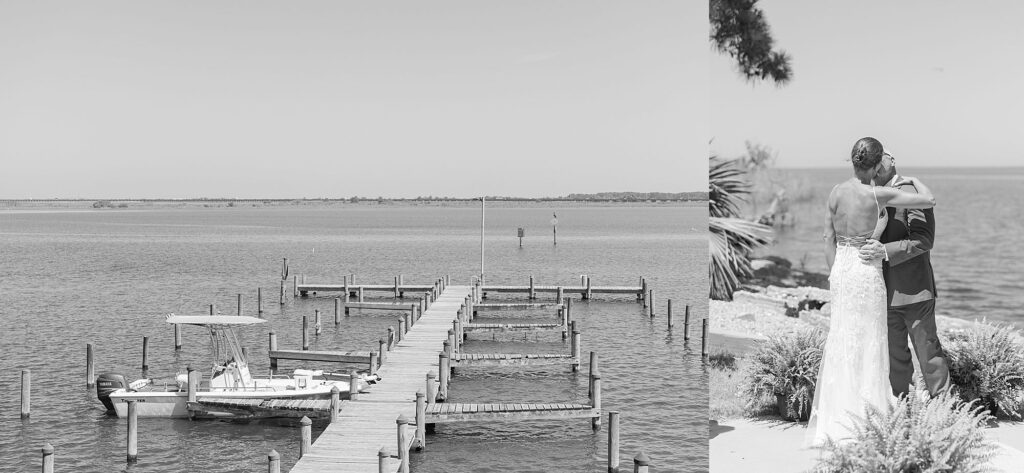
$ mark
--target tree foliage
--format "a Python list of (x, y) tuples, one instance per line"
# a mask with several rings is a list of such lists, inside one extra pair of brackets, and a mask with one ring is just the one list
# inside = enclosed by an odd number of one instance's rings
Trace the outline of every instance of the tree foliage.
[(757, 0), (710, 0), (710, 39), (717, 50), (721, 53), (727, 54), (735, 60), (741, 74), (750, 81), (771, 79), (776, 85), (784, 85), (790, 81), (793, 73), (790, 63), (791, 57), (783, 50), (774, 50), (774, 41), (768, 24), (763, 13), (757, 6)]
[(744, 178), (745, 172), (736, 160), (725, 160), (711, 155), (709, 166), (709, 228), (710, 232), (709, 249), (710, 262), (709, 266), (710, 298), (718, 300), (730, 300), (734, 291), (738, 287), (740, 277), (748, 276), (752, 273), (748, 257), (754, 249), (767, 244), (771, 241), (771, 228), (739, 217), (739, 203), (744, 195), (750, 193), (749, 185)]

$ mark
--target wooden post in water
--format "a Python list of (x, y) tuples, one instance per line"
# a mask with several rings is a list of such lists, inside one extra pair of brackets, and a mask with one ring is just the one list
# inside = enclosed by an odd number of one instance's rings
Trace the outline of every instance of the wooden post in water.
[(374, 351), (370, 351), (369, 372), (371, 375), (375, 374), (377, 370), (379, 365), (378, 352)]
[(649, 314), (652, 319), (655, 315), (655, 290), (651, 289), (649, 292)]
[(143, 336), (142, 355), (142, 370), (144, 373), (148, 371), (148, 344), (149, 346), (148, 340), (148, 336)]
[(608, 473), (618, 473), (620, 460), (619, 455), (619, 411), (610, 411), (608, 418), (609, 427), (608, 434)]
[(447, 351), (442, 351), (439, 355), (439, 382), (437, 399), (444, 402), (447, 398), (449, 378), (450, 378), (450, 359)]
[(281, 473), (281, 465), (280, 454), (276, 450), (272, 449), (268, 455), (268, 473)]
[(304, 315), (302, 318), (302, 350), (308, 350), (309, 348), (307, 333), (308, 331), (308, 317)]
[[(269, 340), (269, 352), (276, 351), (277, 349), (277, 338), (275, 332), (271, 331), (268, 336)], [(277, 358), (270, 358), (270, 368), (273, 370), (277, 369)]]
[(645, 278), (641, 278), (641, 285), (640, 300), (645, 308), (648, 306), (648, 301), (646, 296), (647, 292), (647, 283)]
[(534, 279), (533, 275), (529, 275), (529, 290), (528, 299), (531, 300), (535, 299), (535, 290)]
[(262, 288), (258, 286), (257, 291), (257, 313), (261, 315), (264, 311), (263, 307)]
[(585, 298), (589, 300), (592, 298), (592, 291), (591, 280), (588, 275), (586, 278), (586, 291)]
[(311, 450), (312, 437), (311, 428), (312, 421), (307, 416), (303, 416), (300, 421), (301, 429), (301, 439), (299, 457), (300, 459)]
[(320, 310), (315, 308), (314, 325), (314, 329), (315, 335), (320, 336), (322, 328)]
[(672, 303), (673, 301), (669, 298), (667, 301), (666, 317), (667, 315), (667, 328), (670, 329), (673, 327)]
[(562, 339), (565, 340), (570, 335), (569, 329), (572, 323), (572, 304), (573, 300), (572, 297), (567, 297), (565, 300), (564, 315), (565, 323), (563, 329), (562, 335)]
[(594, 351), (590, 351), (590, 359), (589, 368), (590, 382), (588, 386), (588, 396), (592, 395), (594, 387), (593, 386), (593, 375), (599, 372), (598, 365), (598, 354)]
[(340, 390), (337, 385), (333, 385), (331, 390), (330, 405), (330, 422), (333, 423), (337, 421), (338, 419), (340, 403)]
[(455, 353), (457, 347), (454, 327), (453, 329), (449, 329), (447, 334), (448, 336), (447, 340), (449, 348), (451, 354)]
[(398, 320), (398, 329), (396, 333), (397, 335), (397, 342), (401, 342), (406, 331), (404, 318), (399, 317)]
[(187, 402), (196, 402), (198, 389), (201, 379), (201, 374), (199, 371), (192, 369), (190, 364), (187, 369)]
[(137, 400), (128, 400), (128, 416), (127, 423), (128, 427), (127, 438), (127, 463), (135, 463), (138, 459), (138, 446), (137, 442), (138, 434), (138, 429)]
[(396, 421), (397, 427), (398, 456), (400, 462), (399, 473), (409, 473), (409, 453), (407, 449), (408, 442), (407, 437), (406, 427), (409, 421), (404, 414), (398, 417)]
[(426, 409), (425, 392), (421, 390), (416, 392), (416, 416), (415, 420), (416, 424), (416, 431), (415, 444), (417, 450), (423, 450), (425, 446), (425, 413)]
[(585, 287), (586, 283), (586, 275), (581, 275), (580, 278), (580, 283), (581, 287)]
[(341, 303), (341, 298), (335, 298), (334, 301), (335, 302), (334, 307), (334, 322), (336, 326), (340, 323)]
[(31, 397), (30, 393), (31, 389), (31, 374), (29, 369), (23, 369), (21, 372), (21, 411), (20, 415), (22, 419), (30, 418), (30, 401)]
[(386, 360), (387, 344), (384, 338), (379, 338), (379, 366), (383, 366), (383, 365)]
[(237, 311), (236, 315), (241, 316), (242, 314), (242, 294), (240, 293), (238, 294), (237, 295)]
[(209, 315), (215, 315), (215, 304), (210, 304), (209, 307)]
[(563, 302), (563, 288), (562, 286), (558, 286), (556, 290), (556, 303), (558, 304), (562, 304)]
[(634, 473), (649, 473), (649, 459), (645, 453), (641, 451), (639, 454), (634, 457)]
[(581, 349), (580, 344), (581, 340), (580, 333), (578, 329), (576, 321), (572, 321), (571, 324), (572, 337), (571, 342), (571, 349), (573, 357), (572, 366), (572, 372), (578, 372), (580, 365), (580, 353)]
[(54, 450), (53, 446), (49, 443), (45, 443), (41, 450), (42, 452), (42, 473), (53, 473), (54, 469), (54, 457), (53, 459)]
[(382, 446), (378, 452), (378, 473), (393, 473), (389, 471), (389, 460), (390, 456), (385, 447)]
[[(593, 389), (590, 398), (592, 408), (600, 415), (601, 404), (602, 404), (601, 393), (601, 377), (599, 373), (595, 372), (590, 376)], [(600, 430), (601, 424), (601, 416), (599, 415), (591, 418), (592, 424), (592, 429), (596, 431)]]
[(402, 317), (405, 321), (405, 323), (407, 331), (411, 329), (414, 324), (414, 320), (412, 318), (411, 312), (405, 312), (407, 313), (403, 313)]
[(298, 295), (298, 288), (297, 290), (298, 282), (297, 275), (293, 275), (293, 297), (297, 297)]
[(280, 293), (279, 304), (282, 305), (285, 303), (286, 284), (286, 280), (283, 279), (280, 284)]
[[(349, 282), (347, 277), (344, 277), (344, 301), (346, 304), (349, 302), (350, 294)], [(348, 313), (346, 309), (346, 311), (346, 316)]]
[(684, 342), (689, 340), (690, 336), (689, 334), (690, 318), (690, 306), (686, 304), (684, 315)]
[(359, 286), (358, 291), (358, 302), (362, 303), (363, 301), (364, 303), (364, 288), (363, 286)]
[(180, 324), (174, 324), (174, 345), (175, 351), (181, 350), (182, 345), (182, 340), (181, 329)]
[(428, 405), (436, 403), (437, 398), (437, 387), (435, 382), (436, 376), (433, 372), (428, 372), (426, 375), (426, 401)]
[(394, 280), (394, 296), (396, 299), (399, 298), (400, 294), (399, 285), (399, 277), (395, 275)]
[[(404, 275), (400, 274), (399, 273), (398, 278), (399, 285), (404, 285)], [(398, 297), (404, 299), (404, 291), (399, 291), (398, 293)]]
[(349, 372), (350, 377), (349, 390), (349, 398), (354, 401), (358, 399), (359, 393), (359, 375), (356, 369), (351, 369)]
[(387, 345), (387, 349), (390, 351), (395, 343), (396, 341), (395, 332), (394, 327), (388, 327)]
[(701, 352), (702, 360), (708, 360), (708, 319), (704, 318), (702, 321), (702, 335)]
[[(86, 369), (87, 387), (91, 388), (95, 386), (95, 378), (94, 355), (93, 346), (90, 342), (87, 346), (87, 365)], [(175, 324), (176, 329), (178, 324)]]

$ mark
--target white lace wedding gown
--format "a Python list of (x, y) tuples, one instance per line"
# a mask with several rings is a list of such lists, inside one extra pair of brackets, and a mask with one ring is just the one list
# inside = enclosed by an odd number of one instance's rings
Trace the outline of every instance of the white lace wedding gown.
[(872, 405), (884, 410), (893, 398), (889, 381), (889, 358), (887, 338), (887, 321), (886, 290), (880, 261), (870, 264), (859, 259), (859, 249), (869, 238), (878, 239), (888, 222), (884, 209), (879, 209), (879, 216), (873, 233), (855, 236), (837, 236), (837, 253), (829, 278), (831, 297), (830, 326), (819, 371), (805, 443), (808, 446), (820, 445), (828, 436), (834, 440), (842, 440), (850, 436), (849, 428), (854, 416), (863, 417), (867, 405)]

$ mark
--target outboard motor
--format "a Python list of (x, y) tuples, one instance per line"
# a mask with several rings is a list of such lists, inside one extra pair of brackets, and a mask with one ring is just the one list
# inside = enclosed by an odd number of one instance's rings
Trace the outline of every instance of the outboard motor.
[(112, 373), (102, 373), (97, 378), (96, 383), (97, 397), (109, 412), (115, 409), (109, 395), (113, 392), (120, 389), (129, 389), (129, 385), (126, 379), (123, 375)]

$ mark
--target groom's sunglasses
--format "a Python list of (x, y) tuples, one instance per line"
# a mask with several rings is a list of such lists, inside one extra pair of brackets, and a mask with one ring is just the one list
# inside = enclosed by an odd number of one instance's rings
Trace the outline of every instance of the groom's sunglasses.
[(882, 166), (887, 169), (892, 168), (895, 164), (895, 159), (892, 155), (887, 152), (884, 152), (882, 158)]

